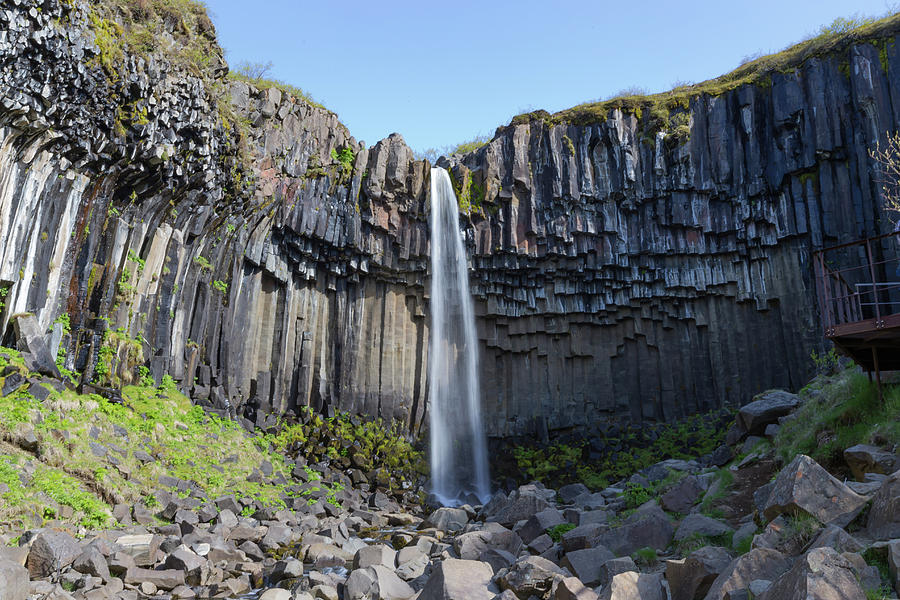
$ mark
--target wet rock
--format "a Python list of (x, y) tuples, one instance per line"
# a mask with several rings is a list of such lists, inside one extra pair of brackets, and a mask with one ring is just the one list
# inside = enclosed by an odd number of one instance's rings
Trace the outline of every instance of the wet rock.
[(495, 593), (489, 587), (493, 574), (490, 566), (486, 563), (475, 561), (467, 561), (449, 558), (442, 561), (437, 564), (422, 590), (418, 600), (493, 600)]
[(867, 532), (873, 539), (884, 540), (900, 538), (900, 471), (896, 471), (885, 480), (873, 498), (867, 522)]
[(826, 525), (832, 524), (843, 528), (858, 515), (866, 503), (866, 499), (854, 492), (830, 474), (809, 457), (804, 455), (799, 455), (780, 472), (766, 502), (764, 514), (770, 521), (780, 514), (801, 511), (814, 517)]
[(804, 600), (808, 598), (839, 598), (843, 600), (866, 600), (866, 594), (860, 586), (852, 569), (851, 563), (832, 548), (818, 548), (811, 551), (797, 561), (789, 571), (775, 581), (760, 598), (760, 600)]

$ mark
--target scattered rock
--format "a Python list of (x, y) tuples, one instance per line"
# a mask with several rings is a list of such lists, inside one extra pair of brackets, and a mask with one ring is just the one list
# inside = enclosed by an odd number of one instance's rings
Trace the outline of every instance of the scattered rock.
[(599, 596), (600, 600), (666, 600), (666, 594), (662, 582), (661, 574), (644, 574), (632, 571), (631, 572), (621, 573), (614, 576), (608, 586), (603, 589)]
[(857, 494), (830, 474), (811, 458), (805, 455), (799, 455), (781, 471), (776, 480), (766, 503), (764, 515), (770, 521), (780, 514), (801, 511), (814, 517), (825, 525), (832, 524), (843, 528), (856, 517), (867, 502), (866, 498)]
[(489, 588), (493, 573), (489, 564), (477, 561), (470, 561), (448, 558), (438, 563), (426, 583), (417, 600), (493, 600), (495, 594)]
[(849, 561), (832, 548), (818, 548), (811, 551), (797, 561), (789, 571), (775, 581), (761, 597), (760, 600), (805, 600), (811, 598), (835, 598), (843, 600), (866, 600), (866, 594), (860, 586)]
[(779, 418), (788, 414), (800, 405), (800, 400), (798, 396), (781, 390), (771, 390), (755, 396), (753, 401), (740, 408), (738, 418), (746, 432), (753, 434), (760, 434), (764, 433), (766, 426), (777, 422)]
[(900, 538), (900, 471), (896, 471), (883, 482), (881, 487), (872, 499), (872, 503), (867, 522), (867, 532), (873, 538), (879, 540), (886, 540)]

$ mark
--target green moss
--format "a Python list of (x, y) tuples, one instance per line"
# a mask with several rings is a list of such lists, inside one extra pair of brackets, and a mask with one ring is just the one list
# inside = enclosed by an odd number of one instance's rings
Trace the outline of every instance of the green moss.
[(571, 156), (575, 156), (575, 148), (573, 143), (571, 139), (568, 135), (563, 135), (563, 141), (566, 147), (567, 152)]

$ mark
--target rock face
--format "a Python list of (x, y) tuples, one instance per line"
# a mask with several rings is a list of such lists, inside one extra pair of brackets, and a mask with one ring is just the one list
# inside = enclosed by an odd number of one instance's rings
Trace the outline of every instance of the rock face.
[[(298, 407), (334, 408), (400, 420), (416, 430), (425, 418), (427, 365), (428, 171), (397, 134), (368, 147), (352, 138), (334, 114), (281, 92), (197, 77), (162, 58), (125, 57), (118, 80), (105, 74), (85, 6), (77, 2), (22, 0), (0, 11), (0, 284), (7, 291), (0, 336), (13, 336), (9, 316), (32, 311), (43, 332), (62, 314), (69, 314), (73, 332), (62, 337), (67, 366), (93, 379), (101, 345), (114, 348), (113, 383), (132, 378), (137, 364), (147, 364), (156, 380), (167, 374), (215, 408), (257, 421)], [(809, 60), (792, 73), (773, 73), (768, 86), (745, 85), (715, 97), (699, 95), (677, 111), (687, 115), (690, 135), (676, 139), (649, 124), (649, 115), (612, 110), (605, 121), (580, 126), (519, 119), (474, 153), (445, 160), (461, 192), (480, 340), (485, 421), (491, 435), (517, 434), (610, 419), (668, 419), (742, 399), (770, 386), (797, 387), (808, 373), (808, 353), (819, 341), (810, 250), (886, 228), (866, 148), (900, 123), (891, 107), (900, 97), (900, 45), (861, 42)], [(231, 122), (218, 116), (224, 110), (251, 124), (245, 136), (252, 164), (243, 172), (235, 157)]]

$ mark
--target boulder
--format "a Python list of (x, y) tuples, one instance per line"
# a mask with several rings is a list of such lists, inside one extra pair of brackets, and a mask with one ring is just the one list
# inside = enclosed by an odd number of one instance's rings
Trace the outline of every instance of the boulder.
[(690, 514), (682, 520), (674, 536), (674, 540), (681, 541), (687, 539), (693, 536), (714, 537), (726, 535), (731, 536), (735, 532), (731, 527), (715, 519), (699, 514)]
[(124, 578), (124, 583), (132, 585), (138, 585), (144, 583), (151, 583), (159, 589), (166, 590), (171, 590), (178, 586), (185, 585), (185, 576), (182, 571), (171, 569), (157, 570), (134, 567), (127, 571)]
[(293, 596), (289, 590), (278, 588), (270, 588), (262, 593), (259, 597), (259, 600), (292, 600)]
[(657, 505), (650, 505), (641, 508), (630, 516), (623, 525), (608, 531), (600, 535), (595, 542), (606, 547), (614, 553), (620, 556), (633, 554), (636, 550), (647, 547), (659, 550), (666, 548), (673, 539), (674, 529), (666, 514)]
[(810, 550), (822, 547), (828, 547), (833, 548), (839, 552), (860, 552), (863, 548), (861, 543), (843, 529), (830, 524), (821, 531), (809, 547)]
[(493, 573), (489, 564), (481, 562), (448, 558), (436, 564), (432, 572), (420, 594), (417, 600), (493, 600), (495, 593), (489, 589)]
[(588, 523), (576, 527), (564, 533), (561, 537), (562, 548), (567, 552), (571, 552), (576, 550), (590, 548), (596, 545), (598, 538), (605, 532), (609, 530), (608, 526), (598, 523)]
[(612, 552), (602, 546), (595, 546), (597, 547), (578, 550), (567, 553), (563, 559), (562, 566), (568, 569), (574, 575), (586, 585), (591, 586), (597, 586), (602, 582), (601, 575), (601, 569), (604, 563), (615, 558)]
[(94, 546), (89, 546), (74, 560), (72, 566), (74, 570), (80, 573), (96, 577), (100, 577), (105, 582), (110, 580), (110, 573), (107, 561), (101, 552)]
[(830, 474), (810, 457), (800, 454), (780, 472), (766, 502), (764, 512), (766, 519), (771, 520), (781, 514), (803, 512), (816, 518), (824, 525), (832, 524), (843, 528), (856, 517), (866, 504), (866, 498), (857, 494)]
[(833, 598), (843, 600), (866, 600), (866, 594), (859, 584), (849, 561), (832, 548), (818, 548), (809, 552), (798, 560), (790, 570), (775, 581), (760, 598), (760, 600), (803, 600), (819, 598), (826, 599)]
[(16, 335), (17, 348), (30, 355), (24, 359), (29, 369), (56, 379), (63, 379), (56, 364), (56, 354), (50, 350), (37, 317), (29, 313), (18, 316), (12, 321)]
[(854, 477), (859, 481), (863, 481), (866, 473), (874, 473), (888, 475), (894, 472), (900, 465), (897, 460), (897, 456), (892, 453), (870, 445), (860, 444), (846, 449), (844, 453), (844, 458)]
[(396, 574), (402, 579), (408, 581), (417, 578), (423, 574), (430, 560), (427, 554), (413, 546), (406, 546), (396, 553)]
[(747, 589), (751, 581), (759, 579), (775, 580), (790, 569), (792, 561), (779, 552), (771, 549), (754, 549), (732, 560), (715, 579), (706, 595), (704, 600), (723, 600), (728, 592)]
[(353, 570), (366, 568), (370, 566), (379, 565), (387, 567), (392, 569), (395, 564), (397, 552), (388, 546), (383, 544), (373, 544), (360, 549), (355, 554), (353, 558)]
[(82, 549), (76, 540), (67, 533), (56, 531), (45, 530), (38, 534), (32, 542), (26, 563), (27, 568), (32, 578), (48, 577), (71, 565), (76, 558), (82, 553)]
[(24, 567), (10, 560), (4, 559), (0, 559), (0, 600), (26, 600), (30, 591), (29, 580), (29, 571)]
[(705, 596), (720, 573), (728, 566), (732, 559), (727, 549), (719, 547), (709, 546), (698, 549), (683, 559), (666, 561), (665, 565), (666, 569), (665, 576), (669, 586), (672, 600), (694, 600)]
[(588, 587), (576, 577), (566, 577), (558, 582), (554, 592), (553, 600), (597, 600), (598, 596), (597, 593)]
[(460, 508), (441, 507), (436, 510), (420, 525), (420, 529), (433, 528), (443, 531), (455, 532), (463, 530), (468, 523), (469, 519), (466, 511)]
[(502, 590), (512, 590), (520, 599), (525, 600), (532, 596), (544, 597), (550, 592), (555, 581), (560, 580), (569, 575), (558, 566), (545, 558), (537, 556), (529, 556), (518, 560), (515, 564), (497, 574), (497, 580)]
[(689, 513), (691, 509), (698, 501), (705, 490), (696, 476), (687, 476), (660, 497), (660, 505), (667, 511), (685, 514)]
[(763, 434), (767, 425), (777, 422), (779, 418), (788, 414), (800, 405), (800, 396), (781, 390), (770, 390), (754, 397), (753, 401), (740, 408), (738, 418), (744, 430), (751, 434)]
[(889, 571), (893, 580), (894, 589), (900, 594), (900, 540), (893, 540), (888, 544), (887, 551), (887, 558)]
[(590, 490), (583, 483), (573, 483), (561, 487), (557, 492), (558, 500), (564, 504), (571, 504), (575, 502), (575, 499), (584, 494), (590, 494)]
[(534, 492), (523, 492), (518, 490), (509, 495), (508, 499), (487, 518), (488, 521), (498, 522), (507, 527), (512, 527), (519, 521), (526, 520), (538, 513), (550, 507), (546, 499)]
[(353, 570), (345, 583), (345, 591), (344, 596), (345, 600), (404, 600), (414, 595), (415, 591), (406, 582), (401, 579), (390, 569), (379, 564)]
[(600, 586), (607, 586), (614, 576), (621, 573), (625, 573), (631, 571), (639, 571), (639, 569), (631, 557), (627, 556), (604, 561), (599, 568), (600, 574)]
[(131, 556), (134, 560), (136, 565), (140, 567), (153, 565), (156, 561), (157, 552), (162, 541), (162, 537), (151, 534), (136, 534), (132, 535), (124, 535), (119, 537), (115, 540), (115, 544), (125, 553)]
[(900, 471), (896, 471), (883, 482), (879, 490), (872, 499), (872, 503), (867, 522), (867, 533), (876, 540), (886, 540), (900, 538)]
[(518, 528), (516, 532), (525, 544), (529, 544), (533, 540), (539, 536), (544, 534), (550, 529), (558, 525), (566, 523), (566, 520), (561, 512), (554, 508), (548, 508), (531, 516), (521, 528)]
[(191, 585), (200, 585), (205, 570), (208, 570), (208, 561), (183, 545), (173, 551), (165, 560), (164, 565), (167, 569), (172, 569), (184, 572), (186, 582)]
[(616, 574), (607, 586), (603, 588), (599, 596), (600, 600), (664, 600), (667, 598), (662, 582), (661, 574), (643, 574), (633, 571)]

